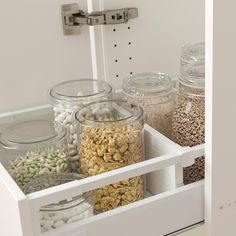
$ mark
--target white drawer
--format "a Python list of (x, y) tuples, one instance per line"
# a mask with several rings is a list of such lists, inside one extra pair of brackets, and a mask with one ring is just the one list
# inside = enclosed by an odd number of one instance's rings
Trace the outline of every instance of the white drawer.
[[(74, 181), (25, 196), (18, 187), (2, 165), (0, 163), (0, 193), (3, 200), (0, 203), (0, 209), (9, 213), (6, 217), (2, 219), (3, 226), (0, 230), (0, 235), (49, 236), (90, 236), (101, 235), (105, 236), (136, 235), (166, 235), (204, 220), (204, 180), (187, 186), (175, 187), (181, 185), (182, 171), (181, 166), (185, 166), (191, 164), (195, 158), (204, 155), (204, 144), (193, 148), (183, 148), (177, 145), (147, 125), (145, 125), (144, 132), (146, 161), (95, 176), (86, 178), (80, 181)], [(151, 194), (145, 199), (117, 209), (91, 217), (87, 219), (71, 224), (62, 227), (52, 231), (42, 234), (40, 230), (39, 215), (39, 210), (42, 206), (72, 197), (91, 190), (125, 179), (141, 175), (145, 175), (149, 173), (153, 173), (147, 177), (147, 191)], [(2, 124), (6, 121), (32, 117), (40, 115), (47, 116), (50, 112), (50, 107), (46, 106), (39, 109), (36, 108), (14, 114), (10, 114), (2, 118)], [(11, 224), (16, 226), (14, 228), (7, 225), (8, 220), (7, 217), (11, 217)], [(4, 164), (4, 154), (1, 159)]]

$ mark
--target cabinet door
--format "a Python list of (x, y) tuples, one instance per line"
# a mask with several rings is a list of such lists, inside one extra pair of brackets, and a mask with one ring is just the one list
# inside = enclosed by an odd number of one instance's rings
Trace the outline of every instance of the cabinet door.
[[(60, 9), (61, 5), (72, 2), (67, 0), (24, 0), (20, 1), (14, 0), (1, 0), (0, 5), (1, 9), (0, 20), (1, 37), (0, 40), (0, 63), (1, 67), (0, 72), (0, 112), (4, 112), (34, 106), (45, 104), (49, 102), (47, 95), (48, 89), (53, 85), (61, 81), (79, 78), (86, 78), (92, 76), (91, 58), (88, 27), (81, 28), (81, 34), (65, 37), (63, 33)], [(81, 0), (77, 1), (82, 8), (86, 10), (87, 6), (86, 0)]]
[(206, 235), (213, 236), (232, 235), (236, 235), (236, 226), (235, 222), (236, 216), (236, 190), (235, 186), (236, 174), (235, 168), (236, 164), (235, 151), (235, 136), (236, 128), (235, 124), (236, 116), (236, 109), (235, 105), (236, 95), (235, 90), (236, 86), (235, 71), (235, 57), (236, 49), (235, 45), (236, 39), (236, 29), (233, 25), (236, 18), (235, 12), (236, 2), (228, 0), (224, 1), (218, 0), (207, 0), (207, 31), (207, 69), (206, 73), (207, 83), (206, 122), (207, 125), (206, 130), (206, 166), (207, 170), (206, 181), (206, 213), (207, 227), (208, 231)]

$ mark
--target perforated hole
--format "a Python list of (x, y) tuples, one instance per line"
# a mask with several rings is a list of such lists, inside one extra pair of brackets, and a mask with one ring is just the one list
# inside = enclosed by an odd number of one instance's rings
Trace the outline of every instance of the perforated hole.
[(114, 27), (113, 31), (115, 32), (116, 30)]
[(129, 60), (132, 60), (132, 57), (129, 57)]
[(120, 76), (117, 74), (116, 77), (117, 78)]
[(132, 73), (134, 72), (130, 72), (130, 75), (134, 74)]
[(116, 58), (115, 62), (117, 63), (118, 61)]
[(117, 47), (117, 44), (114, 44), (114, 47)]
[(131, 42), (128, 42), (129, 45), (131, 45)]
[(130, 30), (131, 28), (129, 25), (128, 29)]

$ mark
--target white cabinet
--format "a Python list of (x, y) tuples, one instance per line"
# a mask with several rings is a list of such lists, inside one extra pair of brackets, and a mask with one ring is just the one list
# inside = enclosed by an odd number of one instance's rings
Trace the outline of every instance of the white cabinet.
[[(207, 100), (206, 125), (206, 184), (204, 189), (204, 181), (173, 189), (161, 194), (152, 196), (136, 203), (95, 216), (87, 220), (75, 223), (45, 234), (53, 236), (69, 235), (67, 236), (120, 235), (166, 235), (202, 221), (206, 219), (206, 236), (233, 235), (236, 231), (234, 221), (236, 216), (235, 191), (231, 183), (235, 179), (234, 136), (235, 107), (233, 103), (235, 99), (234, 58), (235, 27), (231, 26), (235, 19), (234, 9), (236, 4), (232, 1), (215, 0), (213, 9), (213, 0), (180, 0), (176, 1), (164, 0), (75, 0), (82, 9), (89, 12), (113, 8), (138, 7), (139, 17), (130, 21), (126, 24), (89, 27), (83, 26), (79, 35), (63, 36), (60, 8), (62, 4), (73, 3), (68, 0), (52, 1), (38, 0), (10, 1), (2, 0), (0, 4), (2, 11), (0, 17), (1, 37), (0, 42), (0, 83), (0, 125), (26, 117), (48, 116), (50, 112), (47, 95), (48, 88), (57, 82), (79, 78), (92, 78), (107, 80), (119, 90), (122, 77), (139, 72), (150, 71), (163, 71), (175, 76), (178, 75), (180, 47), (187, 42), (203, 41), (206, 21), (207, 71), (207, 83), (206, 96)], [(148, 173), (178, 164), (185, 165), (187, 160), (203, 154), (204, 147), (182, 150), (157, 132), (146, 126), (145, 133), (150, 146), (154, 145), (150, 152), (150, 160), (85, 180), (78, 184), (74, 183), (44, 191), (39, 194), (32, 194), (27, 197), (21, 192), (0, 163), (0, 209), (1, 235), (34, 236), (40, 235), (38, 216), (38, 209), (44, 204), (78, 194), (80, 192), (93, 189), (120, 179)], [(159, 141), (164, 153), (152, 153)], [(4, 165), (4, 152), (1, 151), (1, 161)], [(214, 15), (214, 35), (213, 32), (213, 11)]]

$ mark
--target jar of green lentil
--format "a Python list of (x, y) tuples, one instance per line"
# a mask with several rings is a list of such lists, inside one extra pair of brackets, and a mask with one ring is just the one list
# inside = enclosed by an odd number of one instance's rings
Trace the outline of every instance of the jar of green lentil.
[(67, 151), (66, 130), (59, 122), (43, 121), (36, 120), (34, 121), (29, 121), (15, 124), (8, 127), (0, 133), (0, 144), (2, 145), (5, 157), (3, 161), (3, 164), (9, 173), (21, 189), (22, 187), (32, 179), (48, 173), (60, 173), (71, 172), (71, 167)]

